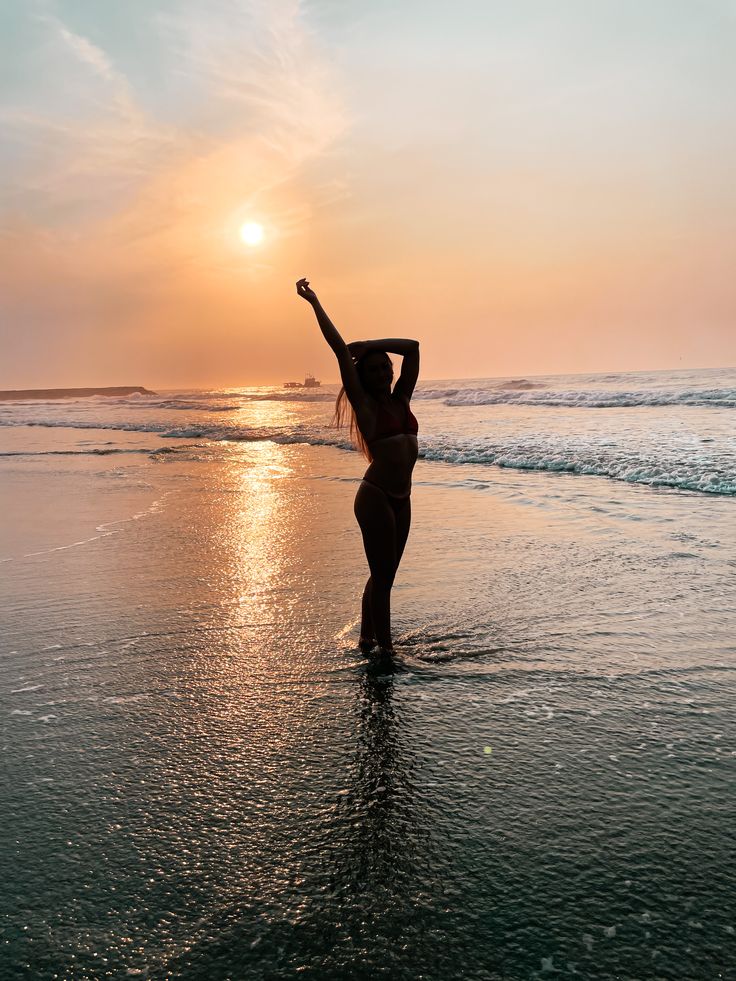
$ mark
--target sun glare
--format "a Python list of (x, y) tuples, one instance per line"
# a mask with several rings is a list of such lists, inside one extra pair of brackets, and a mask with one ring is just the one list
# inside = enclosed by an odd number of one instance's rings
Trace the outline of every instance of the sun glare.
[(245, 222), (240, 229), (240, 235), (243, 242), (251, 247), (257, 245), (263, 240), (263, 228), (260, 224), (252, 222)]

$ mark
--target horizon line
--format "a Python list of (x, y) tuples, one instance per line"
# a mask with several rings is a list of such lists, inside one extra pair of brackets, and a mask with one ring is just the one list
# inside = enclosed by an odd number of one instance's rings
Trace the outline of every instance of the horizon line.
[[(663, 373), (675, 371), (703, 371), (736, 370), (736, 365), (702, 365), (691, 367), (676, 366), (661, 368), (611, 369), (603, 369), (580, 371), (563, 371), (540, 373), (516, 373), (500, 375), (445, 376), (421, 378), (416, 385), (440, 381), (459, 381), (542, 378), (566, 376), (577, 377), (585, 375), (617, 375)], [(134, 387), (151, 388), (163, 391), (178, 391), (182, 390), (199, 391), (215, 390), (225, 388), (279, 388), (284, 386), (284, 382), (260, 383), (251, 384), (234, 382), (214, 384), (184, 385), (172, 388), (154, 384), (75, 384), (59, 385), (47, 384), (0, 389), (0, 391), (33, 391), (93, 388), (113, 388)], [(321, 382), (321, 385), (340, 385), (341, 381), (338, 379)]]

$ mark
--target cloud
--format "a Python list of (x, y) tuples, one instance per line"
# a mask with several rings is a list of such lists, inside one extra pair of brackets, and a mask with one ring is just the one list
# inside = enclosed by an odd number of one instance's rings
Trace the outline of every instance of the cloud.
[[(26, 55), (29, 82), (20, 97), (0, 110), (8, 148), (0, 207), (0, 285), (11, 331), (20, 320), (76, 330), (101, 321), (130, 325), (164, 306), (171, 311), (173, 293), (200, 298), (218, 289), (244, 260), (236, 235), (238, 223), (253, 214), (265, 216), (272, 239), (289, 239), (308, 221), (314, 208), (346, 196), (346, 182), (328, 170), (320, 174), (321, 163), (351, 125), (327, 58), (303, 21), (300, 4), (291, 0), (224, 0), (204, 6), (191, 0), (147, 14), (146, 33), (150, 35), (166, 93), (152, 91), (120, 67), (125, 59), (100, 41), (105, 24), (95, 23), (94, 40), (58, 16), (44, 13), (33, 18), (37, 46)], [(269, 268), (263, 262), (251, 266), (251, 275)], [(43, 78), (35, 69), (43, 62)]]
[(31, 104), (7, 105), (0, 114), (12, 150), (4, 184), (11, 189), (5, 209), (29, 214), (41, 224), (59, 225), (96, 219), (101, 211), (114, 212), (140, 188), (153, 182), (163, 173), (209, 155), (220, 158), (226, 145), (234, 162), (239, 156), (241, 169), (261, 159), (265, 148), (269, 151), (267, 168), (256, 167), (252, 177), (264, 187), (289, 178), (306, 162), (319, 156), (347, 129), (347, 119), (326, 64), (300, 20), (298, 3), (223, 0), (204, 9), (198, 3), (182, 3), (174, 13), (153, 13), (149, 27), (157, 35), (160, 59), (171, 94), (168, 120), (148, 91), (135, 90), (104, 49), (47, 12), (34, 18), (46, 34), (41, 40), (46, 84), (36, 88)]
[(38, 15), (38, 20), (57, 31), (59, 36), (66, 44), (75, 57), (81, 62), (93, 69), (95, 74), (114, 85), (116, 89), (128, 94), (128, 86), (127, 79), (114, 70), (112, 63), (105, 53), (86, 38), (73, 32), (57, 19), (48, 13)]

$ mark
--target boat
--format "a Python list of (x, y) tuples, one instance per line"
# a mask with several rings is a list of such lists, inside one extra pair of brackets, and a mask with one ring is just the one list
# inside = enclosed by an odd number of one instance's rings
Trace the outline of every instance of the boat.
[(307, 372), (304, 382), (290, 381), (284, 382), (284, 388), (303, 388), (301, 387), (309, 388), (321, 386), (321, 382), (315, 378), (313, 374)]

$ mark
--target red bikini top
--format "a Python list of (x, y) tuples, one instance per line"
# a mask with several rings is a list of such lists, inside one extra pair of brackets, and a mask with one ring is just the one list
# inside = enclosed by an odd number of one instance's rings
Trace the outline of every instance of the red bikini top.
[(418, 434), (418, 423), (409, 406), (408, 400), (405, 404), (405, 417), (403, 422), (387, 410), (383, 404), (379, 404), (374, 435), (371, 439), (367, 441), (369, 445), (379, 440), (401, 434)]

